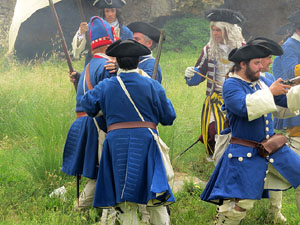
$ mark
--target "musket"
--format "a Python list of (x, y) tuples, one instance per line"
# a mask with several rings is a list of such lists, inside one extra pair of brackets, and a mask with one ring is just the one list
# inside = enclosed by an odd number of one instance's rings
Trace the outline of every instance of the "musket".
[(283, 84), (292, 86), (299, 85), (300, 83), (300, 76), (296, 77), (291, 79), (285, 80), (281, 82)]
[(162, 44), (165, 37), (165, 32), (162, 28), (162, 30), (160, 30), (160, 36), (158, 44), (157, 53), (155, 61), (154, 69), (153, 70), (152, 77), (155, 81), (156, 79), (158, 68), (159, 62), (162, 49)]
[[(81, 21), (81, 22), (85, 22), (86, 20), (84, 12), (82, 5), (82, 1), (81, 0), (77, 0), (77, 3), (79, 10)], [(89, 36), (87, 31), (85, 34), (85, 36), (87, 45), (90, 51), (91, 46)]]
[(193, 71), (193, 72), (208, 80), (220, 86), (222, 86), (222, 84), (214, 80), (213, 80), (202, 74), (201, 73), (194, 70)]
[[(70, 73), (71, 72), (74, 72), (73, 65), (72, 67), (72, 62), (69, 54), (68, 51), (66, 43), (62, 29), (56, 11), (52, 0), (49, 0), (49, 4), (53, 15), (58, 29), (62, 44), (69, 68)], [(78, 175), (76, 175), (77, 181), (77, 207), (79, 207), (79, 184), (80, 176)], [(77, 87), (78, 83), (73, 83), (76, 91), (77, 93)]]
[(174, 159), (176, 159), (180, 157), (191, 148), (197, 143), (201, 140), (199, 139), (196, 140), (196, 141), (181, 153)]
[[(52, 0), (49, 0), (49, 4), (53, 15), (58, 29), (59, 35), (61, 39), (61, 41), (66, 58), (69, 69), (69, 70), (71, 73), (74, 72), (73, 65), (72, 67), (72, 62), (70, 56), (68, 52), (67, 45), (64, 36), (59, 19), (56, 12), (54, 5)], [(74, 83), (75, 90), (77, 91), (77, 84)]]

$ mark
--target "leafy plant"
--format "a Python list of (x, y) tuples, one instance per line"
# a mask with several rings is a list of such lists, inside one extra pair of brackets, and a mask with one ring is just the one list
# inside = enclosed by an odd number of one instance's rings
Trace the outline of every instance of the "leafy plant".
[(209, 25), (208, 21), (200, 17), (190, 15), (192, 16), (184, 16), (174, 17), (174, 19), (168, 20), (164, 26), (164, 28), (166, 31), (167, 38), (163, 46), (164, 50), (171, 51), (181, 52), (182, 51), (188, 51), (199, 52), (200, 55), (201, 50), (208, 41), (210, 33)]

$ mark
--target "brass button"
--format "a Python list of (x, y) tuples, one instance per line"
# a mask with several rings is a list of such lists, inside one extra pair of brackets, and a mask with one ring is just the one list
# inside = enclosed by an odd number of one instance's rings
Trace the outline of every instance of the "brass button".
[(238, 157), (238, 159), (241, 163), (243, 161), (243, 157)]
[(269, 130), (269, 128), (267, 127), (265, 129), (267, 133)]
[(231, 153), (229, 153), (228, 156), (228, 158), (232, 158), (233, 157)]
[(266, 135), (266, 139), (269, 139), (270, 137), (270, 135)]
[(272, 158), (270, 158), (269, 161), (270, 163), (274, 163), (274, 159)]
[(269, 124), (269, 120), (267, 120), (265, 122), (267, 126)]
[(253, 155), (249, 152), (248, 154), (247, 152), (247, 157), (251, 158), (252, 156)]

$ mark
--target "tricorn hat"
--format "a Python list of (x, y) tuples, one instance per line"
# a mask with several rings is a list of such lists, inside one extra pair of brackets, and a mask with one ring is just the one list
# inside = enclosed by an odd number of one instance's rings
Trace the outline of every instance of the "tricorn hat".
[(112, 44), (117, 38), (113, 28), (109, 25), (107, 21), (106, 22), (103, 18), (96, 16), (95, 16), (91, 18), (89, 24), (89, 32), (91, 44), (91, 48), (94, 49), (101, 46), (106, 45)]
[(272, 40), (264, 37), (258, 37), (256, 38), (251, 40), (246, 44), (259, 45), (264, 46), (270, 49), (271, 50), (271, 54), (274, 55), (278, 56), (283, 54), (283, 52), (282, 48), (279, 44)]
[(229, 54), (228, 59), (233, 62), (249, 61), (250, 60), (256, 58), (264, 58), (270, 55), (271, 54), (271, 50), (268, 48), (264, 46), (256, 44), (247, 44), (243, 46), (242, 47), (233, 49)]
[(93, 6), (96, 6), (100, 8), (122, 8), (125, 4), (126, 6), (126, 1), (124, 0), (95, 0), (93, 4)]
[(143, 22), (138, 21), (138, 22), (129, 23), (128, 28), (134, 33), (138, 32), (143, 34), (147, 36), (155, 42), (158, 43), (159, 41), (160, 36), (160, 32), (157, 28), (150, 24)]
[(288, 18), (289, 21), (294, 24), (300, 24), (300, 11), (295, 11), (297, 12), (293, 12)]
[(151, 53), (150, 49), (145, 46), (134, 40), (130, 39), (123, 40), (119, 39), (119, 40), (115, 42), (107, 48), (106, 53), (106, 55), (114, 57), (137, 57), (145, 55), (149, 55)]
[(275, 33), (277, 35), (286, 35), (292, 32), (293, 30), (293, 23), (289, 23), (285, 24), (280, 27), (279, 28)]
[(228, 9), (222, 8), (218, 8), (216, 9), (212, 9), (205, 12), (205, 18), (210, 21), (214, 21), (216, 22), (218, 21), (225, 22), (233, 24), (241, 24), (245, 22), (246, 20), (244, 16), (240, 13), (239, 12)]

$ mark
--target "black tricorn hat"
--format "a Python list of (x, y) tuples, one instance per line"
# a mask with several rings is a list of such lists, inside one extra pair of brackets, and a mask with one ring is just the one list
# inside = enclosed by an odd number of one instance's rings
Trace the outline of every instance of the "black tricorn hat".
[(209, 20), (210, 21), (218, 21), (225, 22), (233, 24), (241, 24), (245, 22), (246, 20), (244, 16), (240, 13), (239, 12), (228, 9), (223, 8), (219, 8), (217, 9), (212, 9), (205, 12), (205, 18)]
[(93, 4), (95, 6), (101, 8), (122, 8), (126, 3), (126, 1), (124, 0), (95, 0)]
[(128, 24), (128, 27), (133, 33), (138, 32), (143, 34), (147, 36), (155, 42), (158, 43), (159, 41), (160, 36), (160, 32), (159, 29), (158, 29), (152, 25), (144, 22), (139, 21)]
[(288, 18), (289, 21), (294, 24), (300, 24), (300, 11), (295, 11), (297, 12), (293, 12)]
[(247, 44), (243, 46), (237, 49), (238, 48), (233, 49), (229, 54), (228, 59), (233, 62), (249, 61), (250, 60), (256, 58), (264, 58), (270, 55), (271, 54), (271, 50), (268, 48), (264, 46), (256, 44)]
[(151, 53), (150, 49), (145, 46), (134, 40), (130, 39), (123, 40), (119, 39), (119, 40), (115, 42), (108, 47), (106, 51), (106, 55), (114, 57), (137, 57), (145, 55), (149, 55)]
[(271, 54), (274, 55), (278, 56), (283, 54), (283, 50), (281, 46), (279, 44), (272, 40), (264, 37), (258, 37), (254, 39), (249, 41), (247, 44), (251, 45), (260, 45), (269, 48), (271, 50)]
[(280, 27), (279, 28), (275, 33), (277, 35), (286, 35), (292, 32), (293, 30), (293, 23), (289, 23), (285, 24)]

